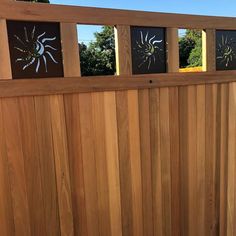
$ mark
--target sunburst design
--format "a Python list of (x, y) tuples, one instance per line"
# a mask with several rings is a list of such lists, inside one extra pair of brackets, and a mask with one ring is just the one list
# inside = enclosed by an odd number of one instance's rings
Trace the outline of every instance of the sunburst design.
[(35, 72), (38, 73), (43, 61), (45, 72), (48, 72), (47, 63), (49, 58), (53, 63), (58, 63), (55, 59), (53, 55), (53, 51), (57, 51), (57, 49), (51, 46), (49, 43), (56, 40), (56, 37), (48, 38), (50, 37), (45, 37), (46, 33), (46, 32), (41, 33), (43, 34), (36, 35), (36, 27), (34, 26), (32, 31), (29, 35), (25, 26), (24, 28), (24, 38), (21, 39), (21, 38), (16, 35), (14, 35), (19, 45), (18, 47), (14, 46), (15, 50), (17, 50), (22, 53), (21, 57), (16, 58), (16, 62), (24, 62), (24, 64), (22, 68), (24, 70), (31, 66), (36, 65), (35, 68)]
[(136, 41), (136, 47), (133, 49), (137, 50), (137, 52), (141, 61), (141, 62), (138, 66), (139, 68), (146, 65), (148, 70), (149, 70), (153, 62), (153, 64), (155, 64), (157, 59), (156, 57), (158, 57), (159, 60), (161, 60), (159, 53), (160, 51), (164, 51), (157, 45), (163, 42), (163, 40), (159, 40), (155, 38), (157, 38), (157, 35), (150, 35), (149, 37), (149, 32), (146, 33), (145, 38), (142, 31), (140, 31), (140, 40), (138, 41)]
[(236, 57), (235, 48), (233, 46), (236, 42), (235, 43), (231, 37), (229, 40), (227, 36), (224, 37), (222, 34), (221, 42), (218, 45), (217, 51), (219, 56), (217, 56), (217, 60), (219, 60), (221, 64), (224, 64), (226, 68), (227, 67), (228, 67), (231, 62), (233, 62)]

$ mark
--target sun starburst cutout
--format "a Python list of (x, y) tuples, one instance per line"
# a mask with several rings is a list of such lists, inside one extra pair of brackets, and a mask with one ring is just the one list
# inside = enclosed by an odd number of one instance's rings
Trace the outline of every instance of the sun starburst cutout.
[(24, 27), (24, 37), (22, 38), (16, 35), (14, 35), (18, 43), (18, 46), (14, 46), (14, 49), (19, 51), (20, 53), (21, 51), (21, 56), (17, 58), (16, 57), (16, 62), (23, 62), (23, 66), (22, 69), (25, 70), (29, 67), (31, 66), (35, 66), (35, 72), (38, 73), (42, 65), (44, 68), (45, 72), (49, 72), (48, 71), (47, 65), (49, 60), (56, 64), (58, 63), (54, 57), (52, 53), (58, 50), (50, 45), (50, 42), (56, 41), (56, 37), (48, 37), (46, 36), (46, 32), (39, 34), (36, 33), (36, 28), (34, 25), (32, 32), (28, 33), (26, 27)]
[(164, 51), (157, 45), (163, 42), (163, 40), (159, 40), (157, 39), (157, 35), (149, 35), (149, 33), (148, 31), (144, 37), (142, 30), (141, 32), (140, 30), (140, 36), (139, 40), (136, 40), (136, 44), (135, 51), (136, 49), (139, 56), (141, 62), (139, 63), (138, 67), (146, 66), (148, 70), (149, 70), (152, 63), (155, 64), (157, 59), (161, 60), (159, 53), (160, 51)]
[(222, 34), (221, 42), (218, 45), (217, 51), (218, 53), (217, 60), (219, 60), (221, 64), (224, 64), (226, 68), (227, 67), (236, 59), (236, 54), (234, 44), (236, 44), (236, 42), (231, 38), (229, 39), (226, 35), (225, 38)]

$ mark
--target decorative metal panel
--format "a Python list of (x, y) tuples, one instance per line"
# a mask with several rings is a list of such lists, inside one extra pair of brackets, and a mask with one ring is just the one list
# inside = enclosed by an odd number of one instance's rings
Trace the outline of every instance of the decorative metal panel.
[(166, 45), (165, 32), (165, 28), (151, 27), (131, 27), (131, 39), (132, 61), (132, 66), (133, 74), (140, 74), (161, 73), (166, 73)]
[(219, 70), (236, 70), (236, 31), (230, 30), (217, 30), (216, 33), (216, 69)]
[(61, 45), (60, 32), (60, 27), (59, 23), (34, 22), (16, 21), (7, 21), (8, 37), (9, 41), (9, 45), (11, 60), (12, 74), (14, 79), (27, 78), (36, 78), (59, 77), (63, 77), (63, 66)]

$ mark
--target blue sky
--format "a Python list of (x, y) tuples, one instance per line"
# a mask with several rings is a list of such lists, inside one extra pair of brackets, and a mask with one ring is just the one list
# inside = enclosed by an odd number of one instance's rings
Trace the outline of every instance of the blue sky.
[[(88, 6), (121, 9), (138, 10), (149, 11), (164, 12), (173, 13), (196, 14), (204, 15), (223, 16), (236, 16), (236, 0), (161, 0), (163, 1), (157, 0), (103, 0), (51, 0), (51, 3), (71, 5)], [(87, 42), (93, 38), (93, 32), (100, 29), (96, 27), (89, 28), (87, 27), (80, 27), (78, 32), (81, 40)]]

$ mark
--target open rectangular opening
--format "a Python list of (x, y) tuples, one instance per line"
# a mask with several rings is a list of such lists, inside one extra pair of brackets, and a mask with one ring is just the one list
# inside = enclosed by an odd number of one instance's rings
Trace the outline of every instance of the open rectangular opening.
[(79, 25), (78, 25), (78, 39), (80, 54), (81, 76), (90, 76), (111, 75), (115, 75), (116, 73), (115, 45), (114, 27), (112, 26)]
[(202, 30), (196, 29), (179, 29), (178, 33), (179, 37), (179, 56), (180, 72), (199, 72), (203, 71), (202, 66)]

